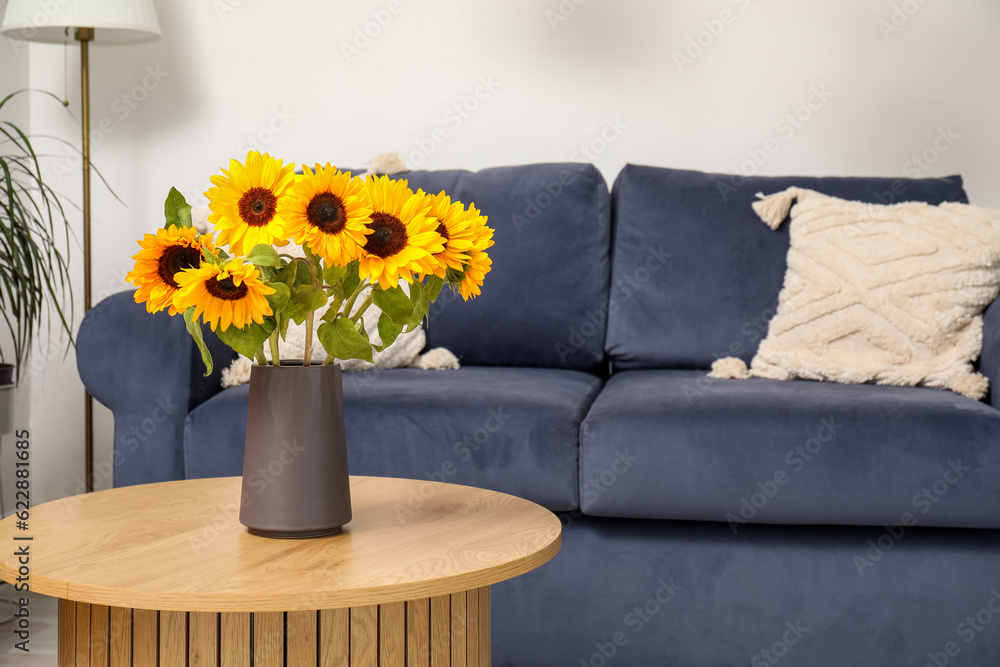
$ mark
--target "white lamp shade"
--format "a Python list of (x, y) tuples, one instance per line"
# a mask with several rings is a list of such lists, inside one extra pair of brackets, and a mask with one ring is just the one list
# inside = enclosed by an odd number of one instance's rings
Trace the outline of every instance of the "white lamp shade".
[(29, 41), (56, 43), (67, 41), (66, 28), (70, 28), (68, 39), (74, 40), (74, 28), (94, 28), (94, 43), (134, 43), (156, 40), (161, 34), (152, 0), (9, 0), (0, 30), (7, 37)]

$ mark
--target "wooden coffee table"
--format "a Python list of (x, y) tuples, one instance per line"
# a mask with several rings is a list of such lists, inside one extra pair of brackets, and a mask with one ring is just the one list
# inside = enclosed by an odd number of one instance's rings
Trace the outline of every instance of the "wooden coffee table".
[(14, 545), (30, 545), (30, 590), (59, 598), (59, 664), (91, 666), (200, 665), (243, 667), (253, 666), (487, 667), (490, 663), (490, 585), (525, 573), (552, 559), (560, 547), (561, 523), (552, 513), (531, 502), (505, 494), (451, 484), (354, 476), (351, 481), (354, 516), (341, 535), (303, 540), (278, 540), (252, 536), (239, 522), (240, 478), (198, 479), (119, 488), (47, 503), (31, 510), (28, 530), (18, 530), (15, 515), (0, 522), (0, 578), (10, 582), (18, 576)]

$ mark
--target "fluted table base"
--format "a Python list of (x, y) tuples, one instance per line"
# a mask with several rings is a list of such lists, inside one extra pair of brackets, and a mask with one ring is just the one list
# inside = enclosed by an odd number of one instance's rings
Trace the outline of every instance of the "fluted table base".
[(59, 667), (246, 667), (252, 663), (256, 667), (490, 667), (490, 588), (484, 587), (454, 594), (395, 603), (318, 611), (222, 613), (145, 610), (94, 605), (66, 600), (59, 600)]

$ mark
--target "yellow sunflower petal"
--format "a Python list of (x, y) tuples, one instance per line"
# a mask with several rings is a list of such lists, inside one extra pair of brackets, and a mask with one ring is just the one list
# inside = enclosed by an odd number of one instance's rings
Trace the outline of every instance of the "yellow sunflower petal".
[(327, 266), (345, 266), (359, 257), (361, 253), (360, 242), (370, 232), (367, 226), (371, 219), (372, 205), (363, 182), (327, 163), (324, 167), (317, 164), (314, 171), (304, 166), (302, 175), (295, 179), (288, 196), (282, 201), (278, 213), (286, 224), (286, 235), (324, 259)]
[(184, 269), (200, 266), (203, 256), (203, 247), (214, 253), (211, 235), (198, 236), (197, 230), (192, 227), (171, 226), (157, 230), (156, 234), (146, 234), (139, 244), (142, 249), (132, 258), (136, 260), (133, 270), (127, 274), (126, 280), (139, 287), (134, 296), (137, 303), (145, 303), (149, 313), (171, 308), (174, 295), (179, 288), (176, 278), (177, 273)]
[(176, 277), (180, 288), (174, 297), (174, 306), (181, 311), (195, 306), (195, 319), (199, 317), (215, 331), (219, 328), (223, 333), (230, 327), (243, 328), (252, 321), (263, 322), (263, 316), (273, 315), (272, 310), (264, 297), (276, 290), (259, 280), (259, 273), (252, 264), (244, 264), (241, 259), (237, 258), (230, 261), (223, 267), (208, 264), (196, 269), (186, 269)]
[(223, 176), (214, 175), (210, 181), (216, 186), (206, 192), (212, 212), (208, 219), (215, 224), (220, 244), (228, 244), (231, 253), (237, 255), (243, 254), (259, 243), (282, 246), (286, 243), (285, 223), (279, 211), (280, 206), (294, 182), (294, 163), (283, 165), (281, 161), (255, 151), (249, 151), (243, 164), (234, 159), (230, 161), (229, 170), (223, 170)]
[(405, 180), (393, 180), (385, 176), (368, 176), (365, 185), (372, 203), (371, 221), (367, 225), (369, 232), (362, 247), (360, 268), (362, 276), (387, 288), (396, 286), (401, 279), (412, 283), (414, 273), (425, 273), (427, 269), (421, 260), (444, 249), (444, 237), (436, 231), (438, 221), (432, 217), (428, 217), (432, 203), (423, 191), (413, 192)]

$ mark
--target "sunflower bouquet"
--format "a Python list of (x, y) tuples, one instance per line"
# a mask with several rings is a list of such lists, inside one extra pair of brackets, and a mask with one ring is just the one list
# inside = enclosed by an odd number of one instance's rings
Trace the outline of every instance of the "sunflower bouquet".
[[(295, 174), (294, 165), (251, 150), (243, 163), (231, 159), (229, 169), (211, 178), (213, 187), (207, 191), (214, 233), (200, 234), (192, 224), (191, 209), (180, 192), (172, 188), (165, 202), (165, 225), (154, 234), (146, 234), (127, 280), (137, 286), (135, 301), (146, 305), (147, 311), (182, 315), (210, 374), (213, 364), (198, 321), (206, 323), (231, 349), (263, 365), (281, 365), (277, 346), (291, 323), (306, 326), (304, 365), (312, 365), (313, 328), (326, 353), (322, 364), (349, 359), (372, 361), (373, 352), (389, 347), (401, 333), (418, 327), (446, 283), (466, 300), (477, 296), (492, 263), (486, 251), (493, 243), (493, 231), (478, 208), (453, 200), (443, 191), (435, 195), (412, 190), (406, 181), (381, 176), (353, 177), (328, 163)], [(377, 325), (380, 344), (371, 341), (362, 316), (373, 303), (381, 310)], [(281, 251), (291, 242), (302, 247), (295, 255)], [(264, 354), (268, 345), (272, 361)]]

